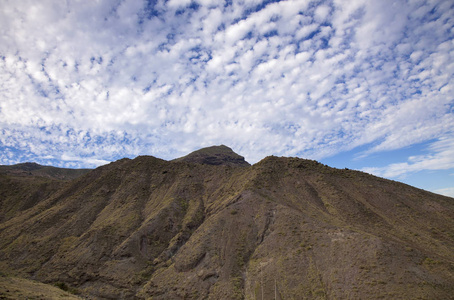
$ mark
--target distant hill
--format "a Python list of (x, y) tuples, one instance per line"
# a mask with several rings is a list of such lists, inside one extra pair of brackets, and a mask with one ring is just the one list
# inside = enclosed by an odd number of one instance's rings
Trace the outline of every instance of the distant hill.
[[(454, 199), (356, 171), (335, 169), (311, 160), (270, 156), (251, 166), (246, 166), (229, 147), (217, 146), (199, 150), (175, 161), (166, 161), (151, 156), (123, 159), (95, 169), (77, 178), (52, 187), (25, 210), (17, 210), (0, 224), (0, 268), (4, 274), (36, 280), (49, 284), (61, 284), (85, 297), (95, 299), (252, 299), (451, 299), (454, 294)], [(30, 194), (40, 189), (41, 181), (13, 181), (14, 189), (4, 180), (1, 191), (19, 190), (22, 183)]]
[(36, 163), (29, 162), (13, 165), (0, 165), (0, 222), (7, 220), (19, 212), (30, 208), (42, 200), (48, 197), (53, 193), (64, 186), (67, 182), (75, 179), (89, 172), (89, 169), (68, 169), (49, 166), (43, 166)]
[(76, 169), (60, 168), (49, 166), (43, 166), (36, 163), (31, 162), (27, 162), (14, 165), (0, 165), (0, 174), (6, 175), (21, 176), (37, 176), (49, 178), (53, 179), (66, 180), (71, 180), (76, 178), (89, 172), (91, 169)]

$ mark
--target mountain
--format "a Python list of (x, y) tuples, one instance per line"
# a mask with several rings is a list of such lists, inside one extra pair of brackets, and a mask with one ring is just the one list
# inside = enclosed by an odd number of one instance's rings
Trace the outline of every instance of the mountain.
[[(37, 200), (35, 204), (0, 223), (0, 269), (6, 275), (36, 280), (48, 284), (62, 284), (74, 293), (94, 299), (261, 299), (452, 299), (454, 294), (454, 199), (357, 171), (335, 169), (311, 160), (270, 156), (251, 166), (231, 161), (241, 162), (229, 147), (217, 146), (199, 150), (181, 159), (167, 161), (148, 156), (120, 160), (93, 170), (54, 189)], [(9, 186), (2, 183), (1, 191), (8, 190)]]
[(245, 161), (244, 157), (237, 154), (230, 148), (224, 145), (214, 146), (201, 149), (193, 152), (188, 155), (174, 160), (174, 161), (179, 162), (186, 162), (202, 164), (215, 165), (220, 165), (243, 166), (250, 166), (250, 164)]
[(22, 164), (0, 166), (0, 222), (4, 221), (10, 218), (20, 212), (30, 208), (42, 200), (48, 197), (54, 192), (60, 189), (68, 182), (89, 172), (89, 169), (67, 169), (48, 166), (43, 166), (36, 163), (20, 163)]
[(9, 175), (26, 177), (29, 176), (36, 176), (53, 179), (62, 180), (71, 180), (76, 178), (89, 172), (91, 169), (72, 169), (60, 168), (49, 166), (43, 166), (36, 163), (28, 162), (14, 165), (6, 165), (0, 166), (0, 175)]

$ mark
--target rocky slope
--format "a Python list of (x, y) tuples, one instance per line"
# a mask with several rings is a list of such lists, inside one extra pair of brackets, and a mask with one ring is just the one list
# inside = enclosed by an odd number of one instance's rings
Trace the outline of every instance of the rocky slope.
[(0, 166), (0, 222), (4, 221), (16, 215), (17, 213), (32, 207), (42, 200), (47, 198), (53, 193), (63, 187), (67, 182), (77, 178), (89, 172), (89, 169), (67, 169), (48, 166), (44, 166), (34, 163), (23, 163), (15, 165)]
[[(263, 299), (377, 299), (382, 298), (405, 299), (450, 299), (454, 293), (454, 199), (434, 194), (399, 183), (379, 178), (357, 171), (334, 169), (313, 161), (295, 158), (268, 157), (253, 166), (248, 165), (228, 147), (220, 146), (200, 150), (179, 160), (166, 161), (149, 156), (125, 159), (100, 167), (45, 194), (24, 210), (17, 210), (14, 216), (0, 223), (0, 269), (10, 275), (25, 277), (47, 283), (63, 283), (81, 295), (97, 299)], [(8, 190), (8, 185), (2, 182), (2, 191)]]
[(65, 286), (62, 282), (56, 286), (41, 283), (34, 281), (21, 278), (2, 276), (0, 276), (0, 299), (16, 300), (41, 299), (50, 299), (54, 300), (58, 299), (67, 300), (79, 300), (84, 299), (64, 290)]

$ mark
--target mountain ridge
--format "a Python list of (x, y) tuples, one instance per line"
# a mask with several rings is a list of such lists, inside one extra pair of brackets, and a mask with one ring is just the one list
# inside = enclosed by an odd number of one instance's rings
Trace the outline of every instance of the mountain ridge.
[(336, 169), (311, 160), (270, 156), (249, 167), (229, 164), (214, 165), (182, 160), (167, 161), (150, 156), (141, 156), (134, 159), (123, 159), (95, 169), (54, 189), (30, 207), (0, 222), (0, 268), (12, 275), (35, 279), (45, 283), (63, 282), (83, 296), (99, 299), (114, 299), (120, 296), (131, 299), (236, 299), (272, 299), (276, 292), (281, 299), (382, 298), (448, 298), (454, 293), (454, 206), (451, 198), (434, 194), (406, 185), (357, 171)]
[(76, 178), (89, 172), (92, 169), (78, 169), (62, 168), (51, 166), (46, 166), (33, 162), (27, 162), (11, 165), (0, 165), (0, 174), (6, 175), (21, 176), (37, 176), (60, 180), (71, 180)]

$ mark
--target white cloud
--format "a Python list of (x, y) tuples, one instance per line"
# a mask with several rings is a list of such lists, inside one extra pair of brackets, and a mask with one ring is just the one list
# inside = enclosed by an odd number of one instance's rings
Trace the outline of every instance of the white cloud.
[(316, 20), (320, 23), (321, 23), (324, 21), (325, 21), (329, 14), (331, 9), (329, 6), (324, 5), (320, 5), (315, 9), (314, 16)]
[(391, 178), (397, 178), (416, 172), (427, 170), (446, 170), (454, 168), (454, 137), (450, 137), (444, 137), (431, 144), (428, 149), (430, 154), (413, 156), (409, 157), (407, 162), (394, 163), (384, 167), (378, 167), (364, 168), (363, 171), (379, 176)]
[(167, 6), (173, 8), (185, 7), (191, 3), (191, 0), (171, 0), (167, 2)]
[(84, 157), (75, 156), (64, 153), (65, 154), (62, 154), (60, 158), (61, 160), (72, 164), (75, 166), (80, 165), (80, 162), (81, 164), (86, 166), (95, 167), (109, 163), (109, 161), (97, 159), (96, 158)]
[[(0, 163), (36, 157), (61, 157), (61, 153), (73, 153), (74, 157), (87, 157), (104, 161), (143, 153), (169, 159), (203, 146), (223, 143), (231, 146), (253, 163), (270, 154), (320, 158), (367, 144), (375, 145), (365, 153), (396, 149), (450, 134), (454, 121), (452, 112), (454, 67), (453, 10), (443, 0), (426, 3), (399, 1), (326, 1), (321, 6), (309, 5), (309, 1), (283, 1), (266, 5), (255, 11), (260, 1), (235, 2), (225, 6), (215, 1), (152, 1), (147, 7), (144, 1), (102, 1), (77, 5), (71, 2), (52, 1), (6, 2), (0, 10), (0, 147), (10, 150), (0, 158)], [(415, 168), (423, 162), (404, 162)], [(76, 160), (81, 166), (89, 161)]]

